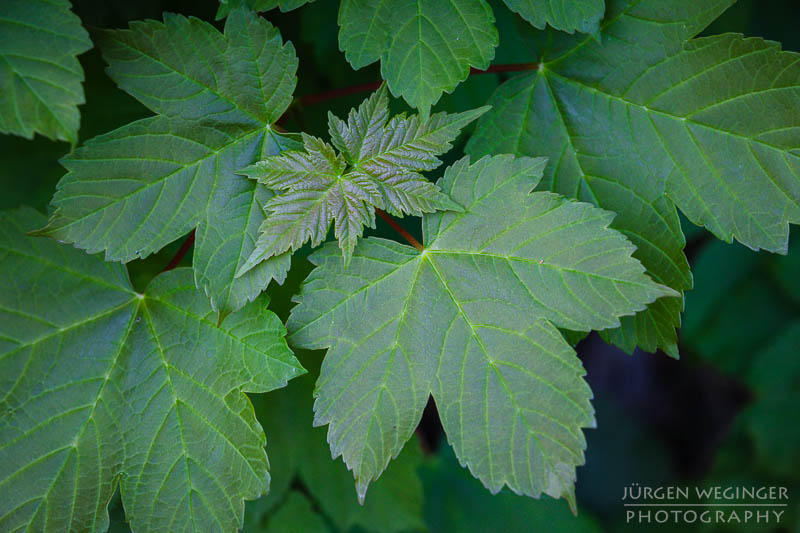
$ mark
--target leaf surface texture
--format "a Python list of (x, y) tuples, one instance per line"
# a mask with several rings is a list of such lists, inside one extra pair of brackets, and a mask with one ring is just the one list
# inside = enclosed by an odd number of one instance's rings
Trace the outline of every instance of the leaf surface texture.
[[(499, 88), (490, 102), (494, 108), (481, 121), (466, 150), (475, 157), (491, 153), (548, 156), (551, 162), (541, 186), (619, 213), (612, 226), (626, 234), (637, 247), (636, 254), (653, 278), (681, 292), (691, 288), (691, 281), (676, 206), (694, 222), (705, 226), (724, 241), (736, 239), (752, 248), (786, 253), (789, 223), (800, 223), (800, 115), (796, 103), (800, 97), (800, 55), (781, 51), (776, 43), (732, 34), (691, 39), (731, 4), (730, 0), (715, 0), (671, 2), (616, 0), (608, 3), (599, 39), (546, 32), (528, 40), (542, 66), (538, 72), (511, 79)], [(681, 301), (657, 300), (646, 312), (623, 320), (623, 327), (603, 336), (631, 352), (637, 345), (652, 352), (660, 348), (677, 357), (676, 329), (680, 324)]]
[(7, 271), (0, 283), (0, 447), (0, 528), (4, 530), (60, 531), (71, 530), (104, 531), (108, 526), (107, 505), (118, 483), (128, 519), (134, 531), (234, 530), (241, 526), (244, 499), (254, 499), (267, 490), (269, 477), (264, 435), (244, 392), (265, 392), (285, 385), (288, 380), (304, 372), (285, 343), (283, 325), (261, 300), (228, 317), (220, 327), (203, 293), (195, 288), (190, 269), (178, 269), (156, 277), (143, 295), (133, 292), (124, 267), (49, 240), (24, 236), (43, 221), (43, 217), (30, 209), (2, 214), (0, 225), (0, 257)]
[(657, 298), (676, 295), (675, 291), (649, 280), (641, 264), (630, 256), (635, 247), (619, 233), (608, 228), (613, 214), (545, 192), (528, 194), (541, 177), (545, 160), (499, 156), (470, 163), (464, 158), (448, 169), (438, 185), (465, 209), (424, 215), (425, 252), (376, 237), (360, 241), (347, 269), (329, 245), (310, 257), (317, 267), (305, 282), (289, 321), (292, 342), (304, 348), (329, 348), (316, 386), (315, 424), (328, 424), (328, 439), (334, 456), (341, 456), (354, 474), (358, 493), (363, 497), (368, 484), (379, 476), (416, 428), (429, 395), (433, 394), (448, 438), (460, 460), (494, 493), (506, 485), (519, 494), (571, 497), (576, 465), (582, 464), (585, 442), (580, 428), (594, 425), (589, 386), (582, 380), (583, 367), (556, 327), (585, 331), (619, 326), (619, 317), (632, 314)]
[(296, 141), (276, 133), (270, 126), (291, 102), (297, 64), (292, 44), (283, 44), (277, 31), (266, 20), (238, 9), (227, 18), (224, 35), (198, 19), (166, 14), (164, 23), (156, 21), (134, 22), (129, 30), (104, 31), (100, 43), (112, 78), (123, 88), (159, 115), (144, 119), (92, 139), (63, 161), (69, 172), (60, 182), (52, 204), (57, 208), (44, 233), (92, 252), (105, 251), (106, 259), (126, 262), (153, 253), (196, 228), (196, 242), (193, 264), (197, 285), (206, 291), (214, 308), (223, 316), (238, 309), (258, 295), (272, 279), (283, 280), (289, 267), (289, 256), (276, 257), (236, 280), (234, 275), (253, 250), (258, 228), (265, 218), (263, 207), (272, 195), (234, 172), (263, 157), (297, 145)]

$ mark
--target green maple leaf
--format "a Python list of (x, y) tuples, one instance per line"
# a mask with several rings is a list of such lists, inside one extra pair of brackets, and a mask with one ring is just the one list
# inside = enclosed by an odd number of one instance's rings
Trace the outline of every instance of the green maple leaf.
[(77, 141), (80, 116), (77, 106), (84, 103), (83, 70), (76, 56), (91, 48), (92, 44), (78, 17), (71, 12), (69, 0), (3, 0), (0, 5), (0, 93), (4, 96), (0, 102), (0, 132), (17, 134), (30, 139), (36, 132), (55, 140), (66, 140), (74, 145)]
[(543, 29), (547, 23), (553, 28), (571, 33), (577, 30), (586, 33), (593, 33), (597, 31), (605, 10), (604, 0), (504, 0), (505, 4), (537, 28)]
[(283, 280), (289, 267), (289, 256), (275, 257), (235, 280), (236, 272), (254, 248), (258, 228), (265, 217), (262, 207), (272, 194), (234, 172), (266, 155), (297, 146), (297, 142), (275, 132), (271, 126), (289, 106), (296, 81), (297, 60), (291, 43), (283, 44), (279, 33), (266, 20), (238, 9), (227, 18), (224, 36), (211, 25), (198, 19), (166, 14), (164, 23), (155, 21), (133, 22), (130, 30), (102, 31), (99, 43), (109, 64), (108, 73), (120, 86), (158, 114), (92, 139), (62, 161), (69, 172), (60, 182), (52, 203), (57, 209), (43, 233), (92, 252), (105, 251), (106, 259), (126, 262), (150, 254), (196, 228), (196, 243), (193, 262), (196, 282), (208, 295), (214, 309), (224, 316), (255, 298), (272, 279)]
[(304, 372), (284, 342), (284, 327), (262, 299), (229, 316), (221, 326), (201, 291), (196, 290), (190, 269), (178, 269), (156, 277), (143, 295), (133, 291), (124, 267), (49, 240), (26, 237), (25, 232), (43, 223), (44, 217), (29, 209), (3, 214), (0, 220), (0, 260), (5, 268), (0, 283), (0, 487), (0, 529), (13, 532), (19, 528), (38, 531), (104, 531), (108, 526), (107, 505), (118, 484), (128, 519), (134, 531), (173, 531), (204, 528), (233, 531), (242, 525), (243, 499), (254, 499), (266, 491), (269, 481), (265, 438), (244, 392), (265, 392), (285, 385), (287, 380)]
[(499, 156), (469, 164), (466, 157), (448, 169), (439, 184), (465, 211), (428, 214), (423, 218), (424, 251), (374, 237), (360, 241), (347, 268), (330, 245), (310, 256), (317, 267), (306, 280), (289, 319), (290, 339), (297, 346), (315, 349), (329, 348), (316, 386), (315, 425), (329, 424), (328, 439), (334, 456), (341, 456), (355, 475), (358, 494), (363, 498), (369, 483), (379, 476), (416, 428), (429, 395), (433, 394), (445, 431), (461, 462), (494, 493), (507, 484), (515, 493), (572, 497), (576, 465), (582, 464), (585, 442), (580, 428), (594, 425), (591, 394), (580, 362), (557, 328), (585, 331), (619, 326), (618, 317), (635, 313), (657, 298), (678, 293), (647, 278), (640, 262), (631, 257), (635, 246), (608, 226), (614, 214), (546, 192), (529, 193), (541, 176), (545, 160)]
[(259, 238), (251, 255), (238, 271), (242, 275), (267, 258), (300, 248), (308, 240), (314, 247), (323, 242), (332, 223), (347, 264), (365, 226), (375, 227), (374, 208), (380, 208), (399, 216), (410, 214), (417, 216), (440, 209), (461, 210), (459, 206), (419, 173), (438, 167), (442, 162), (436, 157), (448, 151), (461, 129), (487, 111), (486, 107), (456, 114), (438, 113), (424, 120), (418, 115), (408, 117), (404, 113), (389, 119), (387, 89), (383, 86), (355, 109), (351, 111), (346, 122), (329, 113), (329, 126), (332, 142), (342, 153), (338, 155), (333, 147), (319, 139), (304, 134), (304, 151), (290, 151), (270, 157), (242, 170), (244, 174), (277, 193), (264, 207), (269, 214), (261, 225)]
[[(499, 88), (491, 100), (494, 109), (482, 119), (466, 151), (476, 157), (495, 152), (549, 156), (551, 163), (541, 186), (619, 213), (613, 224), (637, 245), (636, 255), (654, 279), (682, 292), (692, 284), (676, 207), (725, 241), (736, 239), (750, 247), (785, 253), (788, 239), (788, 224), (800, 222), (800, 143), (796, 134), (800, 121), (797, 101), (800, 94), (800, 55), (781, 51), (776, 43), (729, 34), (690, 40), (731, 4), (732, 0), (611, 1), (598, 38), (546, 32), (529, 39), (541, 69), (511, 80)], [(637, 345), (652, 352), (659, 348), (677, 357), (676, 331), (682, 308), (680, 299), (657, 300), (646, 312), (623, 320), (623, 328), (605, 333), (604, 337), (631, 352)]]
[(380, 60), (382, 76), (395, 96), (402, 97), (426, 117), (443, 92), (452, 92), (456, 85), (467, 78), (471, 66), (480, 69), (486, 69), (493, 56), (499, 39), (491, 9), (484, 0), (428, 0), (393, 2), (382, 0), (342, 0), (338, 17), (340, 28), (339, 43), (351, 65), (357, 69)]

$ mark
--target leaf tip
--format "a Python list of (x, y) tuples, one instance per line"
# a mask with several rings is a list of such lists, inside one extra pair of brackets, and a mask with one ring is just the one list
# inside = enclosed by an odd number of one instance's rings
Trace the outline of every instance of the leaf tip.
[(578, 512), (576, 498), (575, 494), (574, 485), (565, 490), (563, 496), (568, 503), (571, 512), (572, 512), (573, 516), (577, 516)]
[(366, 493), (368, 488), (369, 482), (364, 480), (360, 478), (356, 478), (356, 488), (357, 498), (360, 505), (363, 506), (365, 502)]

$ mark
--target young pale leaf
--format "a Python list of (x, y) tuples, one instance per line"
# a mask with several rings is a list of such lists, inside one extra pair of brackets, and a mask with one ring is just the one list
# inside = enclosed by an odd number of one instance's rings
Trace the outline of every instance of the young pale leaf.
[(449, 168), (438, 185), (465, 209), (462, 213), (439, 212), (423, 217), (425, 251), (373, 237), (360, 242), (347, 268), (330, 245), (310, 256), (317, 267), (305, 282), (289, 321), (292, 341), (299, 346), (315, 349), (328, 348), (316, 389), (315, 424), (329, 424), (328, 439), (334, 456), (341, 455), (354, 474), (358, 493), (363, 497), (369, 483), (378, 477), (414, 431), (430, 393), (434, 396), (448, 438), (459, 458), (494, 493), (504, 485), (523, 495), (571, 496), (576, 466), (582, 464), (585, 442), (580, 429), (594, 424), (589, 391), (581, 364), (556, 327), (582, 331), (619, 326), (619, 316), (633, 314), (657, 298), (678, 293), (647, 278), (641, 264), (631, 256), (635, 246), (610, 228), (611, 213), (546, 192), (528, 194), (540, 179), (545, 160), (502, 156), (482, 159), (471, 166), (465, 158)]
[(470, 66), (485, 70), (493, 57), (498, 38), (491, 9), (485, 0), (428, 0), (389, 2), (382, 0), (342, 0), (338, 17), (340, 26), (339, 43), (351, 65), (358, 69), (380, 59), (382, 76), (395, 96), (402, 97), (413, 107), (419, 109), (422, 116), (427, 117), (431, 106), (437, 102), (443, 92), (450, 92), (469, 75)]
[(418, 116), (397, 115), (388, 121), (388, 97), (386, 87), (382, 86), (356, 109), (351, 111), (346, 122), (329, 113), (329, 129), (333, 143), (342, 153), (338, 156), (333, 147), (316, 138), (304, 135), (304, 151), (290, 151), (265, 159), (240, 171), (278, 193), (264, 207), (270, 213), (261, 225), (259, 238), (251, 255), (239, 270), (240, 276), (269, 257), (300, 248), (307, 240), (315, 247), (324, 240), (332, 222), (347, 264), (358, 239), (362, 236), (364, 226), (375, 227), (374, 208), (384, 209), (399, 216), (406, 214), (420, 215), (438, 209), (461, 210), (460, 206), (418, 172), (439, 167), (441, 162), (437, 157), (451, 148), (451, 143), (464, 127), (486, 111), (486, 107), (451, 115), (440, 113), (423, 120)]
[(282, 322), (266, 308), (266, 299), (249, 305), (218, 327), (216, 317), (186, 268), (157, 276), (143, 295), (133, 291), (124, 267), (49, 240), (26, 237), (25, 232), (41, 224), (45, 218), (29, 209), (3, 214), (0, 220), (0, 258), (6, 271), (0, 282), (0, 414), (0, 491), (0, 529), (8, 532), (22, 528), (38, 531), (104, 531), (108, 526), (107, 505), (120, 479), (120, 492), (133, 531), (197, 530), (201, 524), (221, 530), (236, 530), (242, 522), (243, 500), (256, 498), (266, 490), (269, 478), (264, 436), (244, 391), (263, 392), (284, 386), (288, 380), (305, 372), (285, 344)]
[(272, 279), (284, 280), (289, 264), (288, 255), (271, 259), (237, 280), (234, 275), (254, 249), (258, 228), (266, 217), (262, 207), (272, 195), (234, 172), (262, 157), (296, 146), (296, 142), (271, 130), (270, 123), (279, 117), (291, 101), (297, 63), (292, 44), (283, 44), (279, 34), (266, 20), (238, 9), (227, 18), (224, 36), (206, 22), (169, 14), (164, 23), (153, 21), (134, 23), (130, 30), (104, 31), (100, 40), (112, 76), (120, 86), (160, 115), (142, 120), (91, 140), (62, 161), (69, 171), (60, 183), (52, 204), (57, 208), (44, 233), (92, 252), (105, 251), (107, 260), (127, 261), (149, 255), (195, 228), (197, 236), (193, 262), (196, 283), (206, 291), (214, 309), (224, 316), (255, 298)]
[[(632, 2), (620, 0), (609, 3), (609, 14), (601, 28), (600, 38), (567, 36), (553, 32), (532, 42), (541, 65), (540, 71), (511, 80), (499, 88), (492, 100), (493, 110), (483, 118), (466, 150), (474, 156), (503, 152), (549, 156), (552, 163), (541, 186), (619, 213), (613, 226), (626, 234), (638, 247), (636, 254), (654, 278), (682, 292), (691, 287), (691, 276), (682, 250), (684, 243), (676, 211), (676, 204), (695, 222), (706, 226), (723, 240), (737, 239), (750, 247), (785, 252), (789, 225), (800, 221), (800, 145), (794, 132), (800, 127), (800, 114), (795, 104), (800, 94), (800, 62), (796, 53), (781, 52), (776, 44), (730, 34), (687, 41), (731, 4), (731, 0), (689, 0), (667, 3), (651, 0)], [(645, 313), (623, 320), (623, 328), (605, 336), (630, 352), (637, 345), (653, 352), (657, 347), (677, 356), (675, 327), (679, 326), (681, 307), (679, 300), (659, 300)]]
[(363, 233), (364, 224), (374, 228), (374, 211), (370, 206), (382, 201), (376, 185), (358, 175), (344, 173), (346, 164), (331, 146), (316, 138), (303, 134), (305, 152), (293, 151), (266, 159), (244, 170), (250, 177), (257, 177), (261, 183), (280, 192), (264, 206), (269, 215), (261, 225), (259, 238), (251, 255), (240, 269), (240, 274), (244, 274), (267, 258), (297, 249), (310, 239), (312, 246), (318, 246), (325, 238), (331, 223), (335, 221), (335, 235), (339, 241), (346, 259), (350, 256), (357, 240)]
[(66, 140), (74, 145), (77, 141), (80, 116), (77, 106), (84, 103), (83, 70), (76, 56), (91, 48), (92, 44), (78, 17), (71, 12), (69, 0), (3, 0), (0, 4), (0, 92), (0, 132), (19, 135), (31, 139), (36, 132), (55, 140)]
[(547, 23), (553, 28), (571, 33), (577, 30), (586, 33), (595, 33), (599, 28), (599, 22), (603, 17), (605, 10), (604, 0), (504, 0), (505, 4), (537, 28), (543, 29)]

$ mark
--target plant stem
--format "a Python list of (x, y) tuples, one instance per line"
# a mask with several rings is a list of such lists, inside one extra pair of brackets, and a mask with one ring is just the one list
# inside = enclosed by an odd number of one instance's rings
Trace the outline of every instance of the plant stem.
[[(306, 95), (299, 97), (299, 102), (303, 105), (311, 105), (333, 99), (353, 94), (375, 90), (379, 88), (382, 82), (376, 81), (328, 91)], [(514, 72), (534, 70), (538, 68), (538, 63), (519, 63), (517, 64), (509, 64), (493, 65), (485, 70), (481, 70), (473, 68), (470, 69), (470, 75), (504, 72)]]
[(187, 237), (179, 249), (167, 265), (161, 272), (165, 272), (173, 269), (177, 267), (188, 252), (191, 248), (195, 241), (195, 230), (193, 230)]
[(419, 241), (418, 241), (395, 220), (387, 213), (380, 209), (375, 208), (375, 212), (397, 232), (406, 239), (406, 241), (419, 251), (424, 251), (424, 248)]

